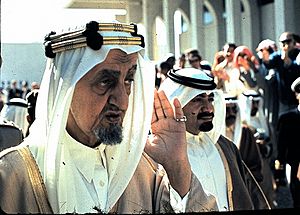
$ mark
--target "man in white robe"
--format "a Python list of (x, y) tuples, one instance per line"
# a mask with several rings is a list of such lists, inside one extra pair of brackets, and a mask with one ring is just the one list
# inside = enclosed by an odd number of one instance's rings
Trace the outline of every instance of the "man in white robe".
[[(219, 211), (223, 211), (262, 209), (269, 208), (269, 205), (255, 180), (244, 164), (241, 158), (237, 148), (233, 143), (221, 135), (225, 125), (225, 102), (221, 91), (217, 90), (213, 78), (204, 71), (191, 68), (188, 68), (175, 71), (173, 70), (168, 73), (168, 78), (164, 81), (160, 87), (166, 94), (170, 101), (177, 98), (183, 107), (183, 111), (186, 118), (186, 124), (188, 151), (189, 160), (191, 164), (192, 171), (197, 177), (205, 189), (216, 197)], [(255, 198), (259, 199), (256, 202)]]

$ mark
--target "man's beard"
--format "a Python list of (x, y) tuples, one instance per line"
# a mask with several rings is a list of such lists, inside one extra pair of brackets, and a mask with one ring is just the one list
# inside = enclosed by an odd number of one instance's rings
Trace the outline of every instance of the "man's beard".
[(251, 116), (253, 117), (254, 115), (255, 117), (258, 111), (258, 109), (257, 108), (253, 108), (251, 111)]
[[(212, 130), (213, 126), (213, 125), (212, 121), (207, 121), (209, 122), (205, 122), (200, 125), (199, 126), (199, 130), (203, 132), (207, 132), (211, 130)], [(202, 118), (203, 117), (208, 117), (206, 116), (213, 117), (214, 117), (214, 113), (212, 112), (202, 112), (198, 114), (197, 117), (198, 120)]]
[(230, 116), (226, 116), (226, 126), (228, 127), (234, 124), (236, 120), (236, 116), (234, 115), (228, 115)]
[(202, 123), (199, 127), (199, 130), (203, 132), (207, 132), (211, 130), (212, 130), (213, 126), (213, 124), (211, 120), (210, 122), (206, 122)]
[(107, 145), (113, 145), (120, 144), (122, 141), (123, 137), (122, 132), (122, 128), (120, 125), (115, 124), (111, 125), (107, 128), (99, 127), (93, 131), (96, 136), (97, 140), (97, 145), (102, 144), (100, 143)]

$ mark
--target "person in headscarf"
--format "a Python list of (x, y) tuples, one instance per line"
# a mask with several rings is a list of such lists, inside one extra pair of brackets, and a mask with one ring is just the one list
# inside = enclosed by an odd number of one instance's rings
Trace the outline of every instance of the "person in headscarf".
[(271, 167), (275, 160), (275, 156), (273, 156), (273, 142), (271, 138), (270, 130), (264, 112), (263, 106), (264, 101), (261, 95), (257, 91), (253, 90), (249, 90), (242, 93), (239, 99), (239, 105), (243, 111), (241, 113), (241, 119), (243, 123), (247, 124), (249, 128), (253, 131), (255, 139), (261, 155), (262, 159), (262, 171), (263, 179), (260, 184), (273, 208), (275, 207), (275, 181)]
[(14, 122), (10, 121), (7, 120), (0, 117), (0, 151), (10, 147), (15, 146), (21, 143), (24, 137), (22, 130), (17, 126), (16, 126)]
[[(84, 26), (59, 34), (52, 32), (45, 38), (45, 52), (48, 60), (36, 103), (36, 115), (28, 136), (19, 146), (5, 150), (0, 154), (0, 208), (8, 213), (151, 213), (181, 211), (207, 211), (216, 209), (215, 200), (212, 196), (205, 193), (200, 183), (191, 172), (187, 157), (184, 123), (177, 122), (176, 119), (181, 119), (183, 114), (179, 102), (173, 101), (176, 108), (174, 113), (163, 92), (154, 92), (154, 68), (144, 56), (143, 36), (137, 34), (137, 26), (133, 24), (111, 23), (100, 23), (93, 21)], [(174, 153), (161, 155), (163, 146), (171, 148)], [(142, 152), (147, 141), (147, 154)]]
[[(231, 141), (224, 137), (221, 133), (225, 125), (225, 105), (222, 91), (216, 89), (216, 85), (212, 77), (203, 71), (192, 68), (187, 68), (176, 71), (170, 71), (167, 78), (161, 85), (160, 90), (164, 91), (170, 101), (176, 98), (179, 100), (183, 108), (183, 112), (186, 118), (186, 132), (188, 148), (188, 156), (191, 166), (193, 172), (201, 183), (205, 190), (212, 193), (216, 198), (219, 211), (247, 210), (269, 208), (268, 203), (256, 182), (243, 162), (237, 148)], [(254, 197), (260, 200), (257, 205), (253, 199)]]
[(241, 157), (254, 176), (257, 182), (260, 183), (263, 181), (263, 174), (262, 170), (263, 164), (262, 156), (258, 145), (256, 141), (255, 133), (250, 127), (243, 119), (243, 114), (244, 109), (240, 106), (240, 102), (238, 98), (229, 94), (225, 94), (226, 110), (226, 116), (225, 120), (226, 124), (226, 129), (222, 134), (230, 140), (236, 145), (239, 150)]
[(214, 77), (215, 81), (217, 85), (217, 89), (221, 89), (225, 91), (225, 89), (224, 82), (229, 80), (229, 77), (225, 69), (221, 68), (220, 67), (217, 71), (216, 67), (226, 59), (224, 56), (224, 52), (222, 50), (217, 52), (216, 52), (214, 56), (214, 60), (212, 66), (212, 74)]
[(12, 98), (5, 104), (0, 113), (0, 117), (8, 121), (10, 121), (14, 122), (14, 124), (22, 130), (24, 138), (29, 124), (26, 117), (27, 113), (27, 103), (25, 99), (19, 98)]
[(254, 55), (250, 49), (246, 46), (242, 45), (243, 46), (238, 46), (234, 51), (233, 65), (234, 69), (238, 71), (239, 75), (239, 80), (241, 80), (244, 85), (245, 90), (242, 91), (249, 89), (256, 89), (257, 85), (256, 74), (259, 67), (259, 62)]

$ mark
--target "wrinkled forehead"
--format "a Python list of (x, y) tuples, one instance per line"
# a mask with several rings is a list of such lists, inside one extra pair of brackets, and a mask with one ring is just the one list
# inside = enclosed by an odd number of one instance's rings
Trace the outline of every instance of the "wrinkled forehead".
[(109, 59), (115, 61), (122, 63), (130, 62), (132, 60), (138, 61), (137, 60), (138, 55), (137, 52), (129, 54), (128, 54), (125, 52), (119, 49), (111, 49), (108, 54), (105, 60)]

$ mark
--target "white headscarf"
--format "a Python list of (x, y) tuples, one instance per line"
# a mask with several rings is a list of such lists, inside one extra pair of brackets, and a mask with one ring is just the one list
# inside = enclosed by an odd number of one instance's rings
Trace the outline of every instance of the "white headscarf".
[(29, 124), (27, 120), (27, 101), (21, 98), (13, 98), (9, 100), (9, 102), (4, 105), (1, 111), (1, 114), (0, 114), (2, 118), (12, 122), (22, 130), (24, 137), (26, 134), (26, 132)]
[[(214, 114), (215, 116), (213, 120), (213, 124), (214, 126), (212, 130), (208, 132), (200, 132), (198, 136), (201, 139), (207, 137), (213, 141), (215, 144), (219, 138), (224, 126), (225, 112), (225, 107), (223, 95), (222, 91), (217, 89), (211, 90), (203, 90), (190, 87), (177, 83), (167, 78), (162, 84), (159, 89), (163, 90), (170, 101), (174, 101), (174, 98), (178, 98), (180, 102), (182, 107), (183, 107), (196, 96), (203, 93), (209, 94), (214, 92), (214, 100), (213, 104), (215, 109)], [(184, 68), (175, 72), (180, 75), (202, 80), (208, 80), (210, 79), (206, 72), (202, 70), (191, 68)]]
[[(237, 98), (235, 99), (231, 99), (232, 96), (228, 95), (230, 94), (226, 94), (224, 95), (225, 99), (225, 103), (228, 104), (236, 104), (237, 110), (235, 123), (234, 130), (234, 135), (232, 140), (231, 140), (239, 149), (241, 140), (242, 134), (242, 126), (241, 113), (241, 109), (239, 105), (239, 102)], [(222, 132), (222, 134), (228, 138), (226, 134), (226, 126), (225, 128)]]
[[(104, 212), (109, 212), (126, 188), (137, 166), (142, 154), (150, 126), (152, 114), (155, 70), (153, 65), (145, 61), (144, 56), (144, 50), (141, 46), (135, 45), (103, 45), (99, 50), (95, 51), (88, 47), (79, 48), (63, 52), (57, 53), (55, 59), (48, 59), (44, 75), (42, 80), (36, 105), (36, 119), (31, 127), (29, 136), (25, 140), (23, 144), (28, 145), (35, 158), (40, 169), (46, 186), (51, 206), (55, 213), (79, 212), (89, 213), (86, 205), (78, 203), (78, 199), (76, 199), (76, 185), (73, 180), (80, 174), (73, 165), (68, 165), (68, 161), (71, 157), (66, 151), (66, 143), (62, 143), (61, 141), (65, 133), (66, 124), (73, 93), (76, 83), (94, 66), (104, 61), (110, 50), (115, 49), (120, 49), (128, 54), (135, 53), (139, 53), (137, 70), (129, 99), (129, 105), (123, 123), (123, 140), (120, 144), (112, 146), (107, 146), (105, 151), (107, 163), (108, 175), (108, 185), (107, 202)], [(103, 36), (125, 36), (130, 37), (131, 35), (125, 32), (102, 31), (98, 32)]]
[[(269, 136), (269, 130), (267, 124), (266, 118), (264, 114), (263, 105), (263, 99), (256, 91), (250, 90), (249, 90), (240, 95), (239, 100), (240, 107), (242, 111), (241, 114), (241, 118), (242, 122), (244, 122), (248, 125), (263, 132), (268, 136)], [(251, 117), (251, 113), (252, 101), (258, 101), (258, 111), (256, 115)]]

